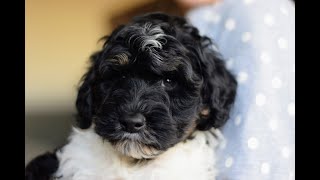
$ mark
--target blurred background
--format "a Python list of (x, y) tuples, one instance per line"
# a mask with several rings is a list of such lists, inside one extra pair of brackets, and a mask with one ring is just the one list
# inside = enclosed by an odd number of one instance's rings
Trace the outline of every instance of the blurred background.
[[(229, 179), (233, 177), (247, 179), (262, 179), (261, 172), (265, 175), (272, 171), (270, 179), (294, 179), (294, 158), (289, 158), (290, 153), (294, 154), (294, 135), (295, 131), (294, 110), (294, 89), (287, 87), (294, 87), (294, 64), (292, 72), (285, 63), (294, 63), (294, 24), (295, 8), (285, 0), (257, 1), (255, 8), (245, 8), (255, 0), (232, 0), (238, 8), (230, 8), (228, 3), (212, 12), (210, 8), (201, 8), (193, 13), (193, 24), (208, 30), (210, 35), (219, 34), (221, 49), (226, 46), (224, 54), (229, 54), (227, 65), (237, 67), (235, 73), (241, 81), (252, 77), (245, 72), (250, 68), (258, 68), (261, 74), (251, 78), (260, 82), (270, 82), (273, 88), (269, 88), (269, 83), (259, 84), (259, 88), (266, 92), (271, 92), (273, 99), (269, 95), (267, 99), (279, 103), (275, 106), (266, 104), (266, 111), (264, 115), (252, 110), (255, 104), (259, 104), (256, 98), (250, 107), (249, 113), (235, 116), (235, 124), (231, 120), (224, 132), (229, 144), (223, 151), (221, 160), (218, 164), (224, 166), (221, 170), (223, 179)], [(128, 22), (134, 16), (149, 12), (160, 11), (175, 15), (183, 16), (192, 8), (209, 3), (215, 3), (223, 0), (66, 0), (26, 0), (25, 31), (25, 69), (25, 98), (25, 165), (34, 157), (47, 151), (51, 151), (67, 142), (67, 138), (75, 119), (75, 103), (79, 81), (87, 69), (90, 55), (102, 47), (102, 42), (97, 41), (102, 37), (110, 34), (115, 27)], [(246, 137), (261, 137), (259, 153), (250, 150), (250, 143), (247, 143)], [(258, 42), (253, 49), (257, 52), (263, 51), (258, 58), (252, 58), (249, 50), (245, 49), (251, 38), (253, 42)], [(250, 86), (242, 86), (242, 92), (254, 92), (255, 89)], [(279, 89), (283, 81), (282, 91), (291, 92), (286, 94), (274, 93), (275, 89)], [(269, 121), (268, 115), (276, 113), (276, 120)], [(236, 154), (231, 161), (232, 167), (225, 165), (232, 157), (232, 153)], [(281, 104), (289, 112), (277, 111)], [(239, 103), (239, 112), (248, 108)], [(251, 32), (246, 29), (255, 26), (257, 32)], [(256, 63), (245, 64), (252, 59), (263, 63)], [(263, 123), (256, 124), (252, 119), (261, 119)], [(224, 16), (217, 16), (218, 10), (223, 10)], [(263, 64), (266, 59), (273, 60), (267, 65)], [(250, 36), (256, 33), (264, 33), (262, 36)], [(239, 128), (245, 123), (246, 132)], [(244, 19), (243, 24), (238, 23), (235, 30), (236, 22), (240, 22), (240, 19)], [(240, 51), (239, 42), (246, 51)], [(242, 103), (247, 104), (247, 94)], [(254, 23), (244, 24), (250, 20), (255, 20)], [(235, 64), (237, 58), (241, 64)], [(249, 173), (243, 169), (252, 169)], [(284, 75), (280, 80), (277, 76)], [(235, 28), (232, 34), (228, 32)], [(211, 28), (217, 26), (222, 29)], [(282, 38), (275, 37), (280, 34)], [(264, 98), (258, 100), (265, 101), (265, 95)], [(271, 34), (265, 33), (272, 30)], [(271, 128), (265, 128), (265, 124)], [(241, 148), (234, 150), (236, 146)], [(243, 28), (248, 32), (244, 33)], [(264, 52), (269, 51), (270, 55)], [(271, 68), (273, 73), (269, 73)]]
[(183, 16), (188, 7), (180, 4), (179, 1), (167, 0), (59, 0), (26, 0), (25, 46), (26, 50), (25, 59), (26, 57), (25, 102), (26, 107), (25, 116), (25, 164), (31, 160), (35, 156), (45, 152), (50, 151), (66, 142), (69, 131), (74, 122), (75, 108), (75, 101), (79, 80), (86, 71), (88, 58), (92, 53), (100, 48), (102, 44), (98, 42), (99, 38), (110, 33), (117, 25), (124, 23), (130, 20), (133, 16), (147, 12), (160, 11)]

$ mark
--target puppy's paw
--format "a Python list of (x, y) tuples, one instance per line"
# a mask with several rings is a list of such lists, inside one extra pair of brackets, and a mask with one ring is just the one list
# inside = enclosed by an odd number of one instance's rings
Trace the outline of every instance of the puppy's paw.
[(51, 153), (47, 152), (49, 153), (46, 153), (37, 157), (30, 162), (29, 163), (26, 167), (25, 170), (25, 180), (50, 180), (51, 177), (54, 172), (58, 169), (59, 163), (59, 162), (55, 154)]

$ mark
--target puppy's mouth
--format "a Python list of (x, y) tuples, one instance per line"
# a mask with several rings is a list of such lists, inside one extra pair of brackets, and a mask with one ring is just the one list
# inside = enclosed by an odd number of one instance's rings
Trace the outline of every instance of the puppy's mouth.
[(121, 138), (121, 139), (116, 142), (113, 143), (114, 148), (123, 155), (137, 159), (150, 159), (154, 158), (162, 152), (163, 151), (159, 150), (152, 145), (146, 143), (145, 140), (145, 135), (140, 133), (130, 133), (124, 132)]
[[(126, 157), (130, 157), (136, 159), (152, 159), (168, 149), (170, 147), (176, 142), (176, 137), (175, 139), (176, 132), (173, 125), (171, 124), (171, 120), (169, 115), (167, 109), (162, 108), (153, 108), (153, 109), (142, 115), (138, 113), (137, 114), (119, 113), (109, 113), (108, 116), (99, 116), (95, 119), (96, 129), (95, 127), (97, 133), (112, 144), (113, 148), (122, 155)], [(118, 115), (120, 114), (126, 114), (124, 115)]]

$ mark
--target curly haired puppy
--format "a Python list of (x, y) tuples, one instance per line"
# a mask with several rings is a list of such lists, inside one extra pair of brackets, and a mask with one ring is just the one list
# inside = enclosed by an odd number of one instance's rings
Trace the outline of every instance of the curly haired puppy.
[(76, 105), (78, 112), (78, 127), (74, 127), (67, 144), (53, 153), (48, 153), (38, 157), (29, 163), (26, 169), (26, 179), (43, 179), (76, 180), (140, 180), (159, 179), (164, 180), (175, 179), (196, 179), (200, 180), (215, 179), (217, 172), (214, 166), (215, 160), (214, 150), (217, 140), (211, 130), (222, 126), (229, 117), (229, 112), (235, 100), (237, 83), (231, 73), (226, 69), (221, 56), (212, 46), (210, 39), (199, 35), (198, 30), (182, 18), (159, 13), (150, 13), (133, 19), (131, 23), (118, 27), (107, 37), (102, 49), (91, 56), (91, 65), (88, 71), (84, 76), (78, 94)]

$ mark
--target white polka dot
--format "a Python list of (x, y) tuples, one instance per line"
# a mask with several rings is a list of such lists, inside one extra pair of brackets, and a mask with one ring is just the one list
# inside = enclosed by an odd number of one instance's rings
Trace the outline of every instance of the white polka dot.
[(288, 44), (286, 39), (283, 38), (279, 38), (278, 41), (278, 47), (281, 49), (287, 49), (288, 48)]
[(278, 127), (278, 121), (275, 119), (271, 119), (269, 122), (269, 126), (272, 131), (276, 130)]
[(269, 26), (273, 26), (275, 22), (274, 23), (274, 19), (273, 15), (272, 15), (268, 13), (268, 15), (267, 13), (264, 17), (264, 23)]
[(291, 103), (289, 103), (287, 110), (289, 115), (291, 116), (295, 116), (295, 103), (293, 102)]
[(254, 2), (254, 0), (243, 0), (244, 4), (248, 5)]
[(206, 12), (204, 16), (204, 19), (209, 22), (218, 23), (220, 21), (221, 17), (219, 14), (210, 12)]
[(230, 31), (233, 31), (231, 30), (235, 29), (236, 23), (234, 19), (230, 18), (226, 20), (228, 21), (225, 22), (225, 28)]
[(249, 137), (248, 144), (249, 149), (252, 149), (253, 150), (258, 148), (259, 144), (259, 142), (257, 138), (253, 137), (251, 137), (250, 139)]
[(264, 94), (260, 93), (259, 92), (256, 96), (256, 105), (261, 106), (263, 106), (265, 104), (266, 100), (266, 96)]
[(271, 58), (269, 54), (270, 53), (264, 52), (262, 52), (260, 56), (261, 61), (266, 64), (270, 63), (271, 62)]
[(281, 88), (282, 84), (282, 82), (280, 78), (278, 77), (276, 77), (272, 79), (272, 87), (276, 89)]
[(287, 147), (283, 147), (281, 150), (282, 156), (285, 158), (289, 158), (291, 154), (291, 152), (289, 148)]
[(242, 116), (238, 115), (235, 117), (235, 121), (234, 122), (237, 127), (241, 122), (241, 117)]
[(270, 170), (270, 166), (269, 163), (262, 163), (261, 166), (260, 170), (262, 174), (269, 174)]
[(226, 65), (227, 69), (231, 70), (230, 69), (232, 68), (233, 64), (233, 60), (231, 57), (228, 61), (227, 59)]
[(229, 168), (230, 167), (233, 165), (233, 158), (229, 156), (226, 160), (225, 163), (225, 167)]
[(294, 178), (294, 174), (295, 173), (291, 172), (289, 174), (289, 180), (293, 180)]
[(219, 22), (221, 18), (219, 14), (213, 14), (211, 18), (210, 22), (217, 23)]
[(282, 7), (280, 7), (280, 9), (281, 13), (287, 16), (288, 16), (288, 10), (286, 8)]
[(237, 80), (239, 83), (243, 83), (247, 81), (248, 77), (248, 74), (245, 72), (240, 72), (237, 76)]
[(211, 17), (212, 17), (212, 13), (209, 11), (205, 11), (204, 16), (204, 20), (206, 21), (210, 21)]
[(242, 42), (246, 43), (247, 42), (251, 40), (251, 36), (252, 37), (250, 32), (246, 32), (242, 34), (242, 39), (241, 37)]

